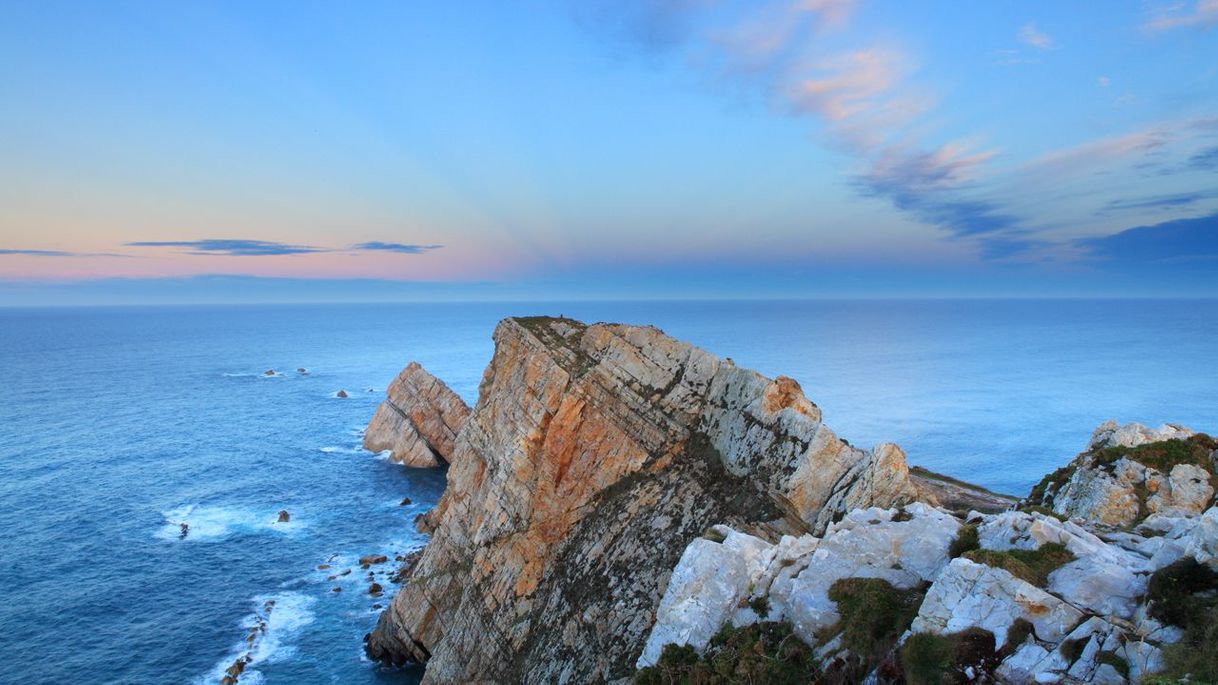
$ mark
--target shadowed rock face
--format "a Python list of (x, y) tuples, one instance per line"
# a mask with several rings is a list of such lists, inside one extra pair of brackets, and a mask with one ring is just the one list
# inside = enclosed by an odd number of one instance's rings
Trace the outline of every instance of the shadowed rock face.
[(445, 494), (423, 523), (434, 533), (411, 578), (368, 637), (368, 654), (386, 661), (427, 660), (426, 682), (472, 681), (587, 682), (627, 677), (632, 673), (674, 566), (688, 543), (715, 524), (726, 523), (770, 537), (780, 532), (819, 534), (851, 508), (900, 505), (918, 497), (899, 447), (884, 444), (869, 452), (849, 446), (821, 423), (820, 411), (790, 378), (769, 379), (667, 336), (655, 328), (583, 323), (565, 319), (505, 319), (495, 331), (496, 352), (483, 377), (478, 403), (456, 439)]
[(427, 372), (417, 362), (411, 362), (399, 375), (388, 388), (386, 400), (379, 406), (365, 433), (364, 448), (376, 452), (391, 450), (390, 460), (408, 466), (421, 468), (438, 466), (446, 462), (453, 453), (456, 436), (471, 411), (469, 407), (441, 381)]

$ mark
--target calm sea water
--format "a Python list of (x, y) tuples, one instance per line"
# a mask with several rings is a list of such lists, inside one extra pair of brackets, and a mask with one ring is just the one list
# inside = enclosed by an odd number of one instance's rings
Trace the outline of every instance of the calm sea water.
[[(332, 581), (327, 576), (353, 566), (360, 554), (404, 552), (422, 545), (410, 521), (439, 498), (444, 474), (399, 468), (359, 449), (360, 435), (392, 376), (411, 359), (418, 360), (472, 403), (491, 348), (494, 322), (506, 315), (543, 313), (656, 325), (748, 367), (797, 378), (837, 432), (858, 446), (888, 440), (902, 444), (913, 462), (1006, 492), (1024, 493), (1040, 475), (1075, 454), (1100, 420), (1179, 421), (1198, 429), (1218, 430), (1218, 303), (1211, 301), (843, 301), (829, 302), (565, 303), (0, 310), (0, 681), (27, 683), (212, 683), (245, 648), (244, 640), (268, 598), (277, 602), (241, 683), (415, 683), (417, 672), (380, 670), (363, 659), (361, 638), (377, 616), (362, 569)], [(288, 525), (273, 522), (281, 508), (292, 514)], [(179, 521), (192, 526), (181, 540)]]

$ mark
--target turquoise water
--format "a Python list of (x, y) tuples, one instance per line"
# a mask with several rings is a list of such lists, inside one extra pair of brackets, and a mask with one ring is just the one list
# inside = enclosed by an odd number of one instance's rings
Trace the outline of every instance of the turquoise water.
[[(415, 683), (417, 672), (379, 669), (363, 659), (361, 639), (378, 615), (363, 570), (329, 581), (363, 554), (404, 552), (423, 544), (410, 521), (439, 498), (444, 473), (405, 470), (359, 449), (360, 435), (389, 381), (408, 360), (417, 359), (472, 403), (491, 348), (492, 326), (504, 315), (542, 313), (653, 324), (746, 366), (796, 377), (836, 431), (858, 446), (888, 440), (902, 444), (913, 462), (1007, 492), (1024, 493), (1036, 479), (1080, 450), (1094, 425), (1105, 419), (1181, 422), (1198, 429), (1218, 430), (1218, 303), (1211, 301), (842, 301), (834, 302), (760, 302), (383, 305), (0, 310), (0, 566), (0, 681), (30, 683), (213, 683), (239, 653), (267, 598), (277, 602), (241, 683)], [(291, 513), (289, 524), (274, 523), (281, 508)], [(179, 521), (192, 526), (181, 540)]]

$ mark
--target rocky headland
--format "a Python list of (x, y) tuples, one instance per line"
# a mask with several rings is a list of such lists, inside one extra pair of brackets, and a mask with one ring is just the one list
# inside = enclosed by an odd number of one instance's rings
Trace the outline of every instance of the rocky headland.
[(367, 432), (366, 445), (412, 467), (448, 464), (447, 487), (437, 507), (416, 522), (431, 540), (396, 578), (402, 585), (365, 643), (370, 657), (387, 663), (424, 662), (427, 682), (694, 682), (1116, 682), (1214, 677), (1218, 610), (1218, 508), (1214, 508), (1216, 443), (1185, 428), (1102, 425), (1081, 455), (1019, 500), (907, 465), (901, 448), (889, 443), (863, 450), (834, 435), (794, 379), (765, 377), (648, 327), (583, 323), (559, 317), (505, 318), (494, 332), (495, 350), (471, 411), (440, 381), (413, 363), (395, 381)]

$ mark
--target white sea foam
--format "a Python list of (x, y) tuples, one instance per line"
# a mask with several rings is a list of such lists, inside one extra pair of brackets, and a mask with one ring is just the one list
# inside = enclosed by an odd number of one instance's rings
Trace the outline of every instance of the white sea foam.
[[(216, 542), (238, 534), (260, 534), (265, 533), (294, 534), (306, 525), (297, 518), (282, 523), (278, 521), (278, 509), (257, 510), (220, 506), (201, 506), (189, 504), (163, 513), (164, 522), (154, 535), (161, 540), (176, 541)], [(182, 534), (182, 524), (187, 524), (186, 535)]]
[(241, 638), (227, 655), (219, 661), (211, 671), (195, 681), (200, 685), (218, 683), (226, 674), (226, 670), (240, 659), (246, 662), (239, 679), (242, 685), (256, 684), (263, 681), (262, 674), (255, 669), (259, 664), (270, 663), (291, 657), (296, 650), (292, 642), (305, 627), (314, 621), (312, 608), (315, 598), (296, 592), (284, 592), (270, 595), (263, 595), (253, 598), (254, 611), (240, 621)]
[(365, 451), (362, 447), (358, 446), (342, 447), (344, 446), (327, 446), (319, 448), (319, 451), (328, 454), (355, 454), (364, 453)]

